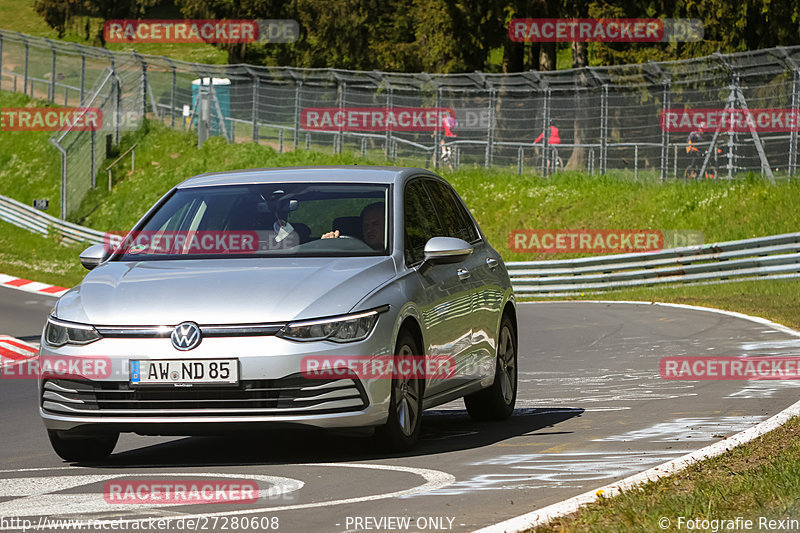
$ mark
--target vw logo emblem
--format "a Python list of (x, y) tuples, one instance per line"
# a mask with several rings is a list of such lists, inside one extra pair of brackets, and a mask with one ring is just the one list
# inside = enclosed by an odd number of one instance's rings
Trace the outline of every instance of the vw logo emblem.
[(190, 350), (198, 346), (202, 339), (200, 330), (197, 324), (190, 322), (184, 322), (175, 327), (171, 335), (172, 345), (178, 350), (185, 351)]

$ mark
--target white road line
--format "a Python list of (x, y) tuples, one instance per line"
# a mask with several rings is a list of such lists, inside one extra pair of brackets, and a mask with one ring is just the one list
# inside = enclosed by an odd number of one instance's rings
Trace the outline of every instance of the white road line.
[[(600, 487), (552, 505), (479, 529), (475, 533), (508, 533), (519, 532), (545, 524), (555, 518), (575, 512), (582, 507), (598, 500), (598, 492), (602, 491), (603, 497), (612, 497), (648, 482), (672, 475), (699, 461), (718, 456), (739, 445), (747, 443), (764, 434), (779, 427), (795, 416), (800, 415), (800, 400), (769, 419), (730, 437), (675, 459), (626, 478), (620, 481)], [(654, 305), (710, 312), (734, 317), (755, 322), (796, 337), (800, 337), (800, 332), (760, 317), (755, 317), (735, 312), (691, 305), (651, 302), (590, 300), (568, 300), (553, 302), (521, 302), (520, 304), (531, 305), (557, 303), (588, 303)]]
[[(328, 501), (270, 507), (263, 507), (240, 510), (211, 513), (191, 513), (168, 516), (159, 516), (159, 519), (168, 519), (177, 520), (183, 518), (210, 517), (244, 515), (262, 513), (326, 507), (379, 500), (434, 490), (451, 484), (456, 480), (453, 475), (440, 471), (421, 468), (390, 465), (351, 463), (308, 463), (292, 465), (294, 467), (337, 467), (391, 471), (408, 473), (420, 476), (425, 480), (423, 484), (407, 489), (379, 494)], [(128, 519), (96, 520), (96, 524), (124, 524), (146, 521), (147, 518)], [(244, 475), (207, 473), (203, 475), (220, 477), (227, 476), (248, 477)], [(152, 477), (172, 476), (168, 473), (151, 473), (146, 475)], [(24, 469), (18, 471), (45, 470), (63, 470), (63, 468), (51, 469)], [(123, 473), (113, 476), (121, 478), (132, 475)], [(19, 472), (16, 470), (7, 470), (2, 472)], [(7, 527), (0, 530), (8, 530), (14, 528)]]
[[(131, 478), (168, 479), (199, 478), (206, 480), (233, 479), (244, 479), (266, 483), (270, 488), (259, 488), (259, 499), (272, 500), (279, 496), (296, 491), (304, 486), (304, 482), (291, 478), (265, 475), (218, 473), (197, 473), (171, 472), (167, 473), (141, 473), (129, 474), (123, 473), (92, 475), (74, 475), (10, 478), (0, 481), (0, 498), (18, 498), (0, 502), (0, 516), (9, 517), (25, 517), (38, 515), (45, 508), (49, 515), (69, 515), (144, 510), (153, 508), (153, 503), (108, 503), (103, 492), (57, 494), (57, 492), (105, 481), (118, 480), (127, 480)], [(158, 503), (158, 508), (188, 505), (187, 503)], [(262, 507), (262, 511), (270, 509)]]

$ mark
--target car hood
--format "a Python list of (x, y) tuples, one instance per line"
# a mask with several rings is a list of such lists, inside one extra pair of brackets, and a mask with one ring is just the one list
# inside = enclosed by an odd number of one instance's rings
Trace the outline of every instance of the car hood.
[(391, 279), (397, 273), (391, 257), (361, 257), (357, 258), (251, 258), (196, 260), (163, 260), (132, 262), (109, 262), (91, 271), (80, 284), (64, 295), (56, 305), (56, 316), (61, 319), (98, 325), (174, 325), (188, 320), (203, 324), (229, 324), (274, 322), (321, 317), (346, 313), (373, 289)]

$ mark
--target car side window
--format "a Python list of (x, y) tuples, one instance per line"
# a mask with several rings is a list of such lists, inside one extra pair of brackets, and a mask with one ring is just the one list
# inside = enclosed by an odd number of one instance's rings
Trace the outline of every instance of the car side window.
[(439, 181), (430, 179), (432, 180), (426, 180), (426, 184), (430, 191), (432, 200), (435, 208), (441, 219), (444, 231), (444, 236), (459, 238), (467, 242), (471, 243), (479, 239), (479, 235), (471, 218), (454, 192), (451, 187)]
[(406, 264), (410, 266), (420, 262), (424, 259), (424, 246), (430, 238), (444, 235), (433, 205), (421, 179), (416, 179), (408, 183), (405, 188), (404, 197), (404, 251)]

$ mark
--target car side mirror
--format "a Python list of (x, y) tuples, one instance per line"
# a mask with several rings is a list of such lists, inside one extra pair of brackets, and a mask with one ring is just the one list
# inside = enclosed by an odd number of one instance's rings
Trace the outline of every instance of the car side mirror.
[(447, 237), (434, 237), (426, 242), (424, 249), (424, 257), (426, 263), (435, 264), (446, 264), (459, 262), (467, 258), (473, 251), (472, 245), (462, 239)]
[(82, 252), (79, 257), (81, 263), (86, 269), (91, 270), (100, 264), (106, 256), (106, 245), (102, 244), (93, 244)]

